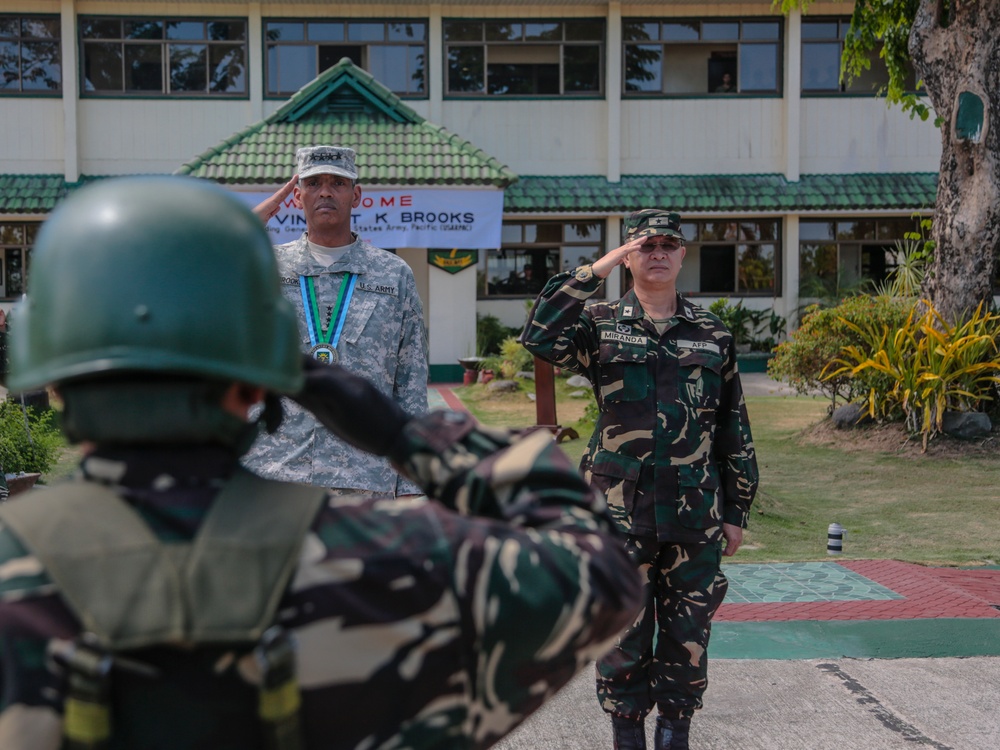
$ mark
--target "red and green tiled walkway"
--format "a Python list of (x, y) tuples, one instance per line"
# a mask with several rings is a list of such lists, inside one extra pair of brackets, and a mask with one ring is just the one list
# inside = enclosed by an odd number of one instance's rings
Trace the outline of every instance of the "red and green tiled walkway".
[(1000, 655), (1000, 568), (934, 568), (889, 560), (839, 560), (835, 562), (788, 563), (759, 565), (730, 563), (723, 566), (731, 587), (713, 625), (711, 651), (714, 658), (791, 659), (852, 657), (875, 658)]
[[(821, 562), (756, 564), (727, 563), (723, 566), (731, 586), (713, 624), (711, 652), (713, 658), (766, 659), (793, 659), (1000, 656), (1000, 567), (970, 569), (936, 568), (889, 560), (855, 560), (844, 557)], [(464, 409), (447, 385), (428, 388), (430, 408)]]

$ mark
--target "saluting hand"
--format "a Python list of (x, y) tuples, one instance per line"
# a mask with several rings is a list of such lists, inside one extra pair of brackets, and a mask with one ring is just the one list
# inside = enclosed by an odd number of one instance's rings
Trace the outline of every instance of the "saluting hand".
[(271, 196), (263, 201), (251, 210), (266, 224), (269, 220), (279, 212), (286, 197), (291, 194), (297, 182), (298, 176), (294, 175), (290, 180)]
[(607, 253), (592, 264), (592, 270), (595, 276), (602, 278), (606, 278), (610, 273), (613, 268), (623, 263), (626, 257), (640, 248), (644, 243), (646, 237), (640, 237), (634, 239), (615, 249)]

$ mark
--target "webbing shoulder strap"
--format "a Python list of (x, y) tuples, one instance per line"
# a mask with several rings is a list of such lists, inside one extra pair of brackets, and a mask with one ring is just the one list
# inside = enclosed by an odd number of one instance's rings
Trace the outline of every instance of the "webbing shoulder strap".
[(303, 540), (325, 499), (325, 489), (274, 482), (239, 469), (219, 493), (192, 544), (160, 542), (137, 513), (109, 488), (83, 480), (29, 493), (0, 507), (0, 517), (37, 557), (87, 631), (93, 632), (103, 645), (115, 649), (130, 649), (171, 642), (205, 643), (252, 642), (273, 622), (275, 611), (297, 563)]

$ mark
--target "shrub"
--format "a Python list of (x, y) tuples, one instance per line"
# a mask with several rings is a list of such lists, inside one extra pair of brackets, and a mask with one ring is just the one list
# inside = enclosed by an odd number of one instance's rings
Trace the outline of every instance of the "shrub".
[(843, 355), (829, 365), (829, 377), (861, 378), (875, 373), (874, 384), (868, 391), (864, 402), (871, 416), (882, 419), (904, 419), (910, 432), (922, 434), (924, 447), (941, 430), (945, 410), (970, 411), (981, 409), (984, 403), (992, 400), (1000, 379), (1000, 315), (989, 312), (982, 303), (968, 320), (950, 326), (928, 302), (924, 300), (923, 307), (913, 309), (903, 325), (893, 328), (871, 321), (845, 322), (862, 340), (862, 344), (844, 347)]
[(748, 344), (751, 351), (770, 352), (784, 334), (786, 329), (786, 319), (772, 310), (754, 310), (743, 308), (741, 300), (734, 305), (724, 298), (719, 298), (708, 307), (709, 311), (718, 316), (733, 335), (735, 345)]
[(517, 337), (509, 336), (501, 344), (499, 354), (486, 357), (480, 368), (492, 370), (506, 380), (513, 379), (518, 372), (533, 370), (534, 362), (533, 355), (524, 348)]
[(835, 307), (825, 308), (814, 306), (807, 308), (800, 327), (784, 342), (777, 346), (774, 357), (768, 362), (768, 373), (773, 378), (787, 383), (800, 393), (818, 390), (830, 398), (834, 406), (838, 398), (848, 403), (878, 385), (881, 376), (874, 372), (853, 378), (843, 373), (824, 379), (824, 371), (828, 365), (840, 356), (845, 346), (865, 346), (865, 336), (850, 326), (868, 322), (894, 330), (904, 324), (913, 305), (911, 301), (882, 296), (874, 297), (862, 295), (848, 298)]
[(54, 423), (55, 413), (52, 409), (38, 412), (29, 407), (24, 410), (14, 401), (2, 401), (0, 405), (0, 465), (6, 473), (33, 472), (44, 474), (50, 471), (57, 461), (65, 443), (63, 436)]
[(520, 335), (521, 329), (504, 326), (496, 316), (488, 314), (483, 315), (477, 313), (476, 356), (486, 357), (500, 354), (502, 344), (508, 337)]

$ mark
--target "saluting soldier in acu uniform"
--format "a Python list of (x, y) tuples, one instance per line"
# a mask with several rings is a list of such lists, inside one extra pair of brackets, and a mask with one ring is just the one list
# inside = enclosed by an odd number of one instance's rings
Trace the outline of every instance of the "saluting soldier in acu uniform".
[[(645, 608), (609, 654), (598, 663), (597, 693), (603, 709), (611, 715), (616, 750), (645, 749), (644, 719), (655, 707), (658, 711), (655, 732), (657, 750), (687, 749), (691, 715), (700, 706), (707, 683), (707, 651), (711, 619), (724, 597), (728, 583), (720, 568), (721, 556), (737, 552), (757, 486), (758, 470), (736, 362), (732, 335), (716, 317), (677, 294), (676, 279), (686, 252), (678, 214), (647, 208), (626, 217), (626, 243), (589, 265), (554, 276), (540, 293), (521, 341), (535, 355), (590, 378), (601, 412), (581, 468), (591, 484), (605, 492), (619, 529), (627, 534), (626, 549), (646, 578)], [(622, 263), (632, 272), (635, 287), (619, 300), (589, 304), (612, 269)]]
[[(18, 391), (52, 384), (64, 399), (63, 425), (70, 439), (85, 446), (78, 479), (23, 495), (0, 506), (0, 749), (51, 750), (87, 748), (162, 750), (413, 750), (487, 748), (536, 709), (589, 660), (602, 654), (639, 607), (641, 584), (614, 532), (603, 497), (588, 487), (546, 433), (519, 438), (478, 428), (467, 414), (441, 411), (413, 419), (369, 381), (301, 355), (294, 311), (282, 295), (269, 237), (257, 218), (234, 197), (208, 183), (173, 176), (105, 180), (74, 193), (46, 221), (37, 239), (29, 288), (14, 327), (9, 386)], [(281, 415), (271, 394), (288, 395), (357, 448), (385, 456), (434, 500), (333, 495), (321, 488), (262, 479), (239, 467), (239, 459), (259, 431), (248, 410), (265, 398), (264, 422), (274, 430)]]
[[(406, 412), (416, 415), (426, 413), (428, 372), (422, 305), (411, 269), (401, 258), (362, 239), (351, 231), (351, 213), (360, 203), (362, 194), (352, 148), (322, 145), (301, 148), (296, 152), (297, 178), (253, 210), (266, 222), (278, 209), (290, 191), (296, 206), (304, 211), (307, 230), (298, 240), (275, 247), (284, 295), (295, 308), (302, 331), (302, 348), (320, 362), (337, 362), (345, 368), (370, 380), (381, 392), (395, 399)], [(323, 429), (316, 419), (293, 402), (285, 400), (286, 417), (280, 430), (258, 441), (246, 458), (246, 466), (268, 478), (313, 484), (351, 494), (402, 495), (419, 493), (419, 487), (396, 473), (384, 458), (364, 453)]]

